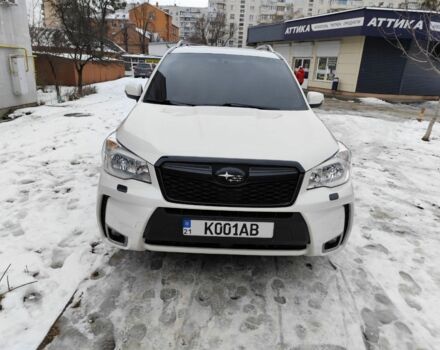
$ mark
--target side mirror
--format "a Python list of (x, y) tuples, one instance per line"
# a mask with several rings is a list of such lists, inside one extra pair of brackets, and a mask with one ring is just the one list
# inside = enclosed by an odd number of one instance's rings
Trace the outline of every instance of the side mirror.
[(127, 97), (136, 100), (137, 102), (142, 94), (142, 85), (139, 83), (130, 83), (125, 86), (125, 92)]
[(321, 106), (324, 100), (324, 96), (322, 93), (316, 92), (308, 92), (307, 96), (307, 100), (311, 108), (315, 108)]

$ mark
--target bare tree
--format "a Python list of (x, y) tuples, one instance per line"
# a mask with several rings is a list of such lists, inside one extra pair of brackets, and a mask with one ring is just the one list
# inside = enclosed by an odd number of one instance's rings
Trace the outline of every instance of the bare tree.
[(90, 61), (103, 58), (104, 53), (100, 50), (100, 46), (103, 39), (100, 24), (97, 20), (99, 17), (99, 9), (96, 5), (96, 0), (51, 0), (51, 4), (53, 8), (54, 14), (60, 22), (60, 29), (65, 39), (64, 44), (68, 50), (69, 57), (73, 60), (78, 77), (77, 84), (78, 94), (82, 96), (83, 80), (83, 74), (84, 68)]
[(142, 4), (132, 10), (135, 25), (135, 29), (138, 35), (139, 44), (141, 53), (148, 54), (148, 46), (150, 35), (150, 31), (155, 28), (152, 28), (155, 18), (155, 11), (151, 10), (150, 6), (146, 5), (147, 4)]
[(228, 26), (226, 19), (226, 14), (219, 12), (214, 16), (207, 16), (203, 15), (195, 21), (194, 34), (188, 39), (193, 43), (206, 45), (217, 46), (226, 46), (228, 42), (233, 36), (235, 32), (235, 27), (233, 23)]
[[(407, 36), (410, 40), (410, 43), (401, 39), (401, 36), (396, 29), (386, 30), (382, 31), (384, 38), (392, 45), (401, 51), (403, 55), (412, 61), (421, 66), (421, 68), (427, 70), (440, 77), (440, 17), (439, 13), (440, 7), (440, 0), (424, 0), (420, 6), (426, 11), (420, 15), (417, 19), (412, 18), (410, 12), (404, 12), (400, 16), (400, 20), (405, 22), (404, 26)], [(429, 124), (426, 134), (422, 138), (423, 141), (429, 141), (432, 130), (435, 123), (439, 117), (440, 101), (440, 96), (439, 96), (437, 109)]]
[(107, 32), (107, 24), (106, 20), (109, 13), (113, 13), (115, 11), (126, 7), (126, 2), (122, 2), (119, 0), (92, 0), (92, 6), (96, 9), (97, 13), (97, 17), (96, 19), (99, 30), (100, 45), (100, 49), (103, 54), (104, 51), (106, 34)]
[(440, 9), (440, 1), (438, 0), (423, 0), (421, 4), (421, 9), (424, 10), (433, 11), (438, 12)]
[(41, 14), (36, 15), (39, 9), (41, 13), (41, 0), (28, 0), (26, 4), (28, 13), (28, 22), (30, 26), (34, 27), (38, 27), (41, 21)]
[(45, 57), (49, 65), (53, 79), (57, 96), (58, 103), (63, 102), (61, 92), (58, 76), (58, 72), (56, 68), (56, 62), (57, 56), (53, 53), (62, 50), (62, 46), (65, 41), (65, 37), (63, 35), (61, 31), (54, 29), (39, 27), (30, 25), (30, 32), (32, 47), (34, 52)]
[(122, 35), (123, 42), (125, 51), (128, 52), (129, 50), (129, 31), (130, 25), (127, 19), (122, 21), (122, 26), (120, 31)]
[(209, 26), (208, 17), (204, 15), (203, 15), (199, 18), (198, 18), (194, 24), (194, 32), (192, 36), (189, 39), (192, 43), (197, 44), (207, 45), (208, 43), (208, 30)]

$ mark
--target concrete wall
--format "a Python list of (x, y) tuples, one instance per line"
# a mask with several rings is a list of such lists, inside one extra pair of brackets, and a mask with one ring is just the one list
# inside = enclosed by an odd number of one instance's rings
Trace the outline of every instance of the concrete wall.
[[(35, 80), (35, 76), (28, 25), (25, 1), (16, 1), (17, 5), (7, 6), (6, 5), (0, 6), (0, 116), (11, 108), (23, 105), (32, 104), (37, 101)], [(9, 60), (11, 55), (21, 56), (25, 63), (27, 59), (28, 67), (28, 72), (24, 71), (22, 84), (26, 87), (27, 92), (20, 95), (14, 94), (13, 90), (11, 69)], [(23, 48), (27, 50), (27, 58), (24, 49), (7, 48), (6, 46), (11, 46)]]

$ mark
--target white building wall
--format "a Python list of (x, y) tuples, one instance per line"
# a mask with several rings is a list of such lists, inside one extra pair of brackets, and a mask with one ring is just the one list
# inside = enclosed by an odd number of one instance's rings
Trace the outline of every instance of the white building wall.
[(293, 4), (293, 12), (295, 18), (307, 17), (317, 15), (363, 7), (401, 8), (419, 9), (423, 0), (295, 0)]
[(283, 21), (292, 18), (291, 12), (293, 0), (209, 0), (209, 6), (219, 12), (225, 13), (228, 27), (233, 26), (234, 30), (234, 34), (231, 39), (228, 45), (242, 47), (246, 46), (247, 38), (247, 31), (250, 26), (266, 23), (273, 23)]
[(37, 102), (36, 90), (35, 75), (27, 17), (26, 6), (25, 1), (16, 1), (17, 5), (12, 5), (0, 4), (0, 116), (10, 108)]
[(188, 39), (194, 32), (194, 27), (195, 23), (200, 17), (208, 15), (208, 7), (188, 7), (172, 5), (167, 6), (161, 6), (161, 9), (169, 13), (172, 17), (172, 23), (178, 27), (179, 27), (179, 35), (181, 39)]

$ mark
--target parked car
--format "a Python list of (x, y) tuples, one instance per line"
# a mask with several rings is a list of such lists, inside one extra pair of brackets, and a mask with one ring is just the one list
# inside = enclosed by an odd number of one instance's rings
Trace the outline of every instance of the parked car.
[(164, 57), (143, 90), (142, 84), (132, 83), (126, 86), (126, 95), (139, 101), (125, 120), (104, 142), (102, 171), (99, 183), (97, 211), (101, 233), (108, 242), (122, 249), (219, 254), (264, 255), (325, 255), (344, 246), (350, 233), (353, 217), (353, 191), (350, 176), (351, 152), (332, 135), (310, 108), (320, 106), (324, 98), (321, 93), (309, 92), (306, 98), (286, 61), (269, 47), (264, 49), (244, 49), (178, 45)]
[(140, 77), (145, 78), (149, 78), (154, 69), (155, 65), (151, 63), (138, 63), (133, 69), (135, 79), (136, 78)]

